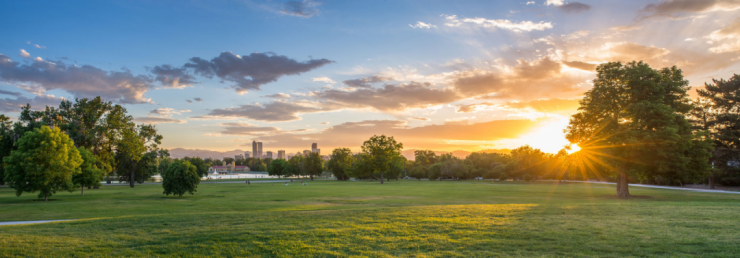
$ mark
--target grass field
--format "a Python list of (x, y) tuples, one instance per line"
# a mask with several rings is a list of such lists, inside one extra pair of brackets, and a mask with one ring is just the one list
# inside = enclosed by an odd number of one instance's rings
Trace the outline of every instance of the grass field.
[(64, 219), (81, 219), (76, 221), (29, 225), (0, 226), (0, 256), (65, 256), (174, 256), (197, 257), (207, 256), (254, 257), (339, 256), (396, 257), (566, 256), (570, 257), (689, 256), (736, 257), (740, 252), (740, 195), (694, 192), (633, 187), (630, 193), (653, 198), (624, 200), (607, 197), (615, 194), (614, 185), (569, 184), (465, 181), (459, 182), (395, 181), (382, 185), (376, 182), (313, 181), (307, 186), (285, 186), (280, 183), (230, 184), (201, 184), (196, 195), (179, 198), (163, 196), (161, 185), (139, 185), (134, 189), (124, 186), (104, 186), (98, 190), (88, 190), (83, 197), (78, 193), (59, 193), (48, 202), (35, 201), (35, 193), (16, 197), (12, 189), (0, 188), (0, 221)]

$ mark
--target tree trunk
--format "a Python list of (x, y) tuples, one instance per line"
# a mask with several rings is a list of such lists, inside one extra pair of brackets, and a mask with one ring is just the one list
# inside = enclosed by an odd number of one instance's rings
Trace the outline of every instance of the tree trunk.
[(380, 183), (383, 184), (384, 184), (383, 178), (383, 174), (381, 171), (380, 176)]
[(715, 189), (715, 182), (714, 177), (715, 176), (711, 175), (709, 177), (709, 189)]
[(625, 174), (621, 172), (618, 174), (617, 181), (617, 197), (620, 198), (630, 198), (631, 196), (629, 193), (628, 183), (629, 177)]
[(312, 173), (310, 176), (310, 180), (313, 181), (314, 179)]
[(134, 163), (132, 163), (132, 166), (130, 174), (130, 179), (129, 177), (130, 183), (130, 187), (133, 188), (135, 187), (135, 168), (136, 164)]
[(45, 194), (44, 197), (44, 201), (48, 201), (48, 194)]
[(81, 187), (81, 195), (84, 196), (84, 184), (82, 184)]

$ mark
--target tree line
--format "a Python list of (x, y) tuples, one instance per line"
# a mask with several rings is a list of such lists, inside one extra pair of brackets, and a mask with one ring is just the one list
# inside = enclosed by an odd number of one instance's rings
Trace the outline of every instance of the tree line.
[(4, 162), (0, 169), (0, 184), (7, 184), (16, 190), (16, 194), (20, 195), (24, 192), (40, 192), (38, 197), (46, 199), (57, 191), (79, 189), (89, 188), (97, 188), (105, 176), (116, 176), (119, 181), (128, 182), (132, 188), (136, 182), (142, 183), (157, 172), (158, 157), (167, 152), (158, 147), (162, 139), (153, 125), (136, 125), (126, 109), (119, 105), (102, 101), (100, 97), (90, 99), (63, 100), (58, 108), (48, 106), (42, 111), (34, 111), (29, 104), (23, 107), (16, 122), (11, 122), (9, 117), (0, 114), (0, 156)]

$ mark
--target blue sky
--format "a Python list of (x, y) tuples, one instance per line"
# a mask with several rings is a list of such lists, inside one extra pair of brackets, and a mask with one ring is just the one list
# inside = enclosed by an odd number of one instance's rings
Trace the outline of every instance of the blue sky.
[[(297, 152), (317, 142), (325, 149), (350, 146), (355, 151), (371, 134), (392, 134), (405, 143), (406, 149), (467, 150), (513, 148), (526, 143), (553, 153), (567, 143), (561, 134), (569, 115), (574, 113), (581, 94), (589, 89), (595, 65), (610, 61), (644, 60), (656, 68), (678, 65), (694, 87), (716, 78), (726, 78), (738, 72), (740, 29), (737, 20), (740, 4), (727, 0), (613, 1), (540, 1), (51, 1), (5, 1), (0, 3), (3, 40), (0, 40), (0, 63), (5, 62), (0, 74), (0, 112), (16, 118), (19, 105), (29, 103), (36, 108), (58, 104), (59, 100), (98, 95), (125, 106), (140, 123), (155, 123), (165, 137), (164, 148), (205, 149), (223, 151), (243, 148), (253, 140), (264, 141), (266, 150)], [(167, 65), (181, 76), (166, 77), (189, 83), (175, 85), (156, 80), (155, 68)], [(191, 60), (196, 57), (216, 68), (199, 74)], [(236, 60), (244, 66), (229, 66), (226, 60)], [(254, 76), (268, 79), (258, 83)]]

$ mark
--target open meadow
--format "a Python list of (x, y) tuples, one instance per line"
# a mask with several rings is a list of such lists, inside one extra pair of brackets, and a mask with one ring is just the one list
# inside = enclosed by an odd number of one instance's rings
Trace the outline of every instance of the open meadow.
[(249, 186), (237, 183), (201, 184), (196, 194), (180, 198), (162, 195), (162, 185), (150, 184), (138, 185), (133, 189), (126, 186), (104, 186), (100, 189), (86, 191), (84, 196), (67, 192), (54, 195), (49, 202), (37, 201), (35, 193), (16, 197), (12, 189), (0, 187), (0, 221), (78, 219), (73, 221), (26, 225), (0, 226), (0, 256), (45, 257), (52, 253), (56, 256), (167, 256), (292, 257), (299, 256), (438, 257), (543, 256), (562, 256), (575, 257), (598, 256), (622, 257), (631, 256), (695, 256), (736, 257), (740, 250), (740, 224), (736, 216), (740, 213), (740, 195), (669, 190), (632, 187), (631, 194), (652, 197), (626, 200), (613, 198), (615, 186), (582, 183), (459, 181), (407, 181), (365, 182), (315, 181), (304, 187), (295, 182), (291, 187), (278, 183), (255, 183)]

